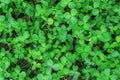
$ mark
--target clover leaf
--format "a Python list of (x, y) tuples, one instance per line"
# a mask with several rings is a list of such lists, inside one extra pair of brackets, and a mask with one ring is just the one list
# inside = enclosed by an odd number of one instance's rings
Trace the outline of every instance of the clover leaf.
[(48, 25), (52, 25), (53, 23), (53, 19), (52, 18), (48, 18), (48, 22), (47, 20)]

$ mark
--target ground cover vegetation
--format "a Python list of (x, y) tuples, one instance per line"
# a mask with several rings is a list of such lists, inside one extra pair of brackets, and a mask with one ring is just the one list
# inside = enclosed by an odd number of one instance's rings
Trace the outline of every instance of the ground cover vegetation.
[(0, 80), (119, 80), (120, 78), (120, 0), (0, 0)]

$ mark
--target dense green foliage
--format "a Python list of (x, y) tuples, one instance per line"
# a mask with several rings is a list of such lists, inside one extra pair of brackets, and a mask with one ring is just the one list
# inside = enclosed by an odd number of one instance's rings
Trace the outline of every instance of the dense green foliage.
[(0, 80), (119, 80), (120, 78), (120, 0), (0, 0)]

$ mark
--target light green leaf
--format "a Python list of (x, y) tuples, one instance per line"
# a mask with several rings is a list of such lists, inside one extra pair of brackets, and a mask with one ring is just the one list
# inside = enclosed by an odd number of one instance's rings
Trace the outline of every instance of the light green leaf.
[(44, 80), (44, 76), (42, 74), (38, 74), (37, 77), (38, 80)]
[(48, 18), (48, 22), (47, 20), (48, 25), (52, 25), (53, 23), (53, 19), (52, 18)]
[(99, 3), (101, 2), (97, 1), (93, 1), (95, 2), (93, 4), (94, 8), (98, 8), (100, 4)]
[(60, 30), (58, 32), (58, 39), (62, 42), (64, 42), (66, 40), (67, 36), (67, 30), (65, 26), (62, 26)]
[(76, 16), (77, 14), (78, 13), (76, 9), (71, 9), (71, 14), (72, 16)]
[(47, 62), (47, 65), (51, 67), (53, 66), (53, 62), (50, 58)]
[(36, 9), (35, 14), (36, 17), (40, 15), (41, 13), (41, 6), (40, 5), (36, 5)]
[(118, 42), (120, 42), (120, 36), (118, 36), (114, 39)]
[(97, 9), (93, 9), (92, 12), (93, 15), (99, 15), (99, 10)]
[(90, 16), (89, 15), (85, 15), (83, 18), (83, 22), (85, 23), (89, 20)]
[(20, 77), (25, 78), (26, 77), (26, 73), (22, 71), (20, 74)]
[(1, 14), (0, 18), (0, 22), (6, 21), (5, 20), (5, 16), (2, 16)]
[(64, 55), (62, 58), (61, 56), (61, 60), (60, 58), (62, 64), (63, 64), (64, 66), (67, 61), (66, 57)]

